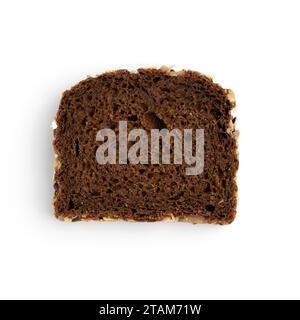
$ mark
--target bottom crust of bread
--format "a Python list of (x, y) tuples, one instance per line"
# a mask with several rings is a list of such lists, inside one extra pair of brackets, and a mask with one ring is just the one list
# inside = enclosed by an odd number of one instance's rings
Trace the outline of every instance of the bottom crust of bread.
[(236, 213), (235, 211), (223, 220), (217, 219), (208, 219), (201, 216), (191, 215), (187, 215), (185, 214), (181, 216), (176, 216), (172, 213), (168, 214), (165, 214), (159, 218), (155, 217), (151, 218), (150, 216), (146, 217), (133, 218), (127, 217), (117, 217), (121, 214), (109, 215), (101, 216), (97, 217), (93, 215), (85, 215), (78, 217), (79, 216), (61, 215), (55, 215), (60, 220), (66, 222), (89, 221), (112, 222), (122, 221), (131, 222), (168, 222), (166, 221), (175, 222), (184, 222), (194, 224), (210, 224), (227, 225), (231, 223), (235, 218)]

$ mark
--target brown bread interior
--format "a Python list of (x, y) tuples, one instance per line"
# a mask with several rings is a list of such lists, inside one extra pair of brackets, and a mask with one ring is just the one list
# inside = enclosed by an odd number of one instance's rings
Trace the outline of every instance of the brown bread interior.
[[(231, 112), (235, 105), (231, 92), (214, 83), (210, 78), (199, 73), (190, 71), (175, 72), (170, 69), (140, 69), (135, 73), (122, 70), (105, 73), (93, 78), (88, 78), (65, 92), (62, 97), (56, 119), (57, 127), (54, 131), (54, 148), (56, 155), (56, 167), (54, 181), (55, 194), (54, 199), (55, 216), (63, 220), (104, 220), (119, 219), (131, 221), (157, 221), (167, 219), (197, 223), (212, 223), (227, 224), (233, 221), (236, 213), (237, 196), (236, 173), (238, 166), (236, 133)], [(152, 129), (204, 129), (204, 170), (202, 174), (193, 176), (185, 174), (186, 164), (111, 164), (101, 165), (96, 162), (96, 151), (100, 144), (96, 139), (97, 132), (103, 128), (111, 128), (117, 133), (120, 120), (128, 120), (128, 131), (134, 128), (144, 128), (148, 133)]]

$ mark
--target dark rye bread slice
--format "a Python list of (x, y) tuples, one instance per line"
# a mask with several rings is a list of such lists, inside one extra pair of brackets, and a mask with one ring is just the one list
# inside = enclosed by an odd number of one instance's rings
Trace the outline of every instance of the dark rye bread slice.
[[(136, 73), (125, 70), (104, 73), (94, 78), (88, 78), (64, 92), (56, 117), (56, 128), (54, 132), (54, 148), (56, 155), (54, 186), (55, 190), (54, 203), (55, 216), (66, 221), (89, 220), (108, 220), (147, 221), (174, 220), (196, 223), (210, 223), (227, 224), (232, 222), (236, 214), (237, 196), (236, 173), (238, 167), (237, 146), (237, 133), (234, 128), (234, 121), (231, 112), (235, 105), (233, 92), (222, 88), (208, 77), (197, 72), (189, 71), (177, 72), (164, 67), (158, 69), (139, 69)], [(144, 128), (148, 133), (152, 129), (204, 129), (204, 171), (198, 175), (185, 175), (186, 164), (109, 164), (101, 165), (96, 162), (96, 151), (101, 143), (96, 140), (96, 134), (102, 128), (112, 128), (117, 134), (119, 123), (122, 119), (128, 121), (128, 131), (134, 128)]]

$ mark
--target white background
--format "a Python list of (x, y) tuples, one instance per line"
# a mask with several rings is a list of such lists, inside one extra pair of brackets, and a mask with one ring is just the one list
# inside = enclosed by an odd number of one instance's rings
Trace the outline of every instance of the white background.
[[(0, 196), (0, 298), (112, 299), (155, 298), (231, 299), (258, 298), (300, 298), (300, 265), (299, 248), (300, 240), (299, 163), (300, 91), (299, 87), (300, 57), (299, 33), (300, 29), (299, 1), (80, 1), (28, 1), (2, 1), (0, 7), (1, 157)], [(51, 122), (57, 109), (62, 92), (88, 75), (94, 75), (110, 69), (125, 68), (132, 70), (141, 66), (158, 66), (163, 65), (174, 65), (176, 69), (188, 68), (212, 75), (217, 83), (235, 90), (238, 106), (237, 116), (240, 133), (239, 205), (237, 217), (233, 224), (228, 226), (193, 225), (182, 223), (64, 223), (55, 219), (51, 210), (53, 162)]]

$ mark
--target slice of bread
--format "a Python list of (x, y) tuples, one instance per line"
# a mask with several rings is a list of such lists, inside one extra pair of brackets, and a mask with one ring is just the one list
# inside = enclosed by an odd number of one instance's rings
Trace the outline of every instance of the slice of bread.
[[(54, 203), (55, 216), (65, 221), (94, 220), (160, 221), (165, 220), (185, 221), (195, 223), (210, 223), (227, 224), (232, 222), (236, 214), (237, 196), (236, 173), (238, 168), (237, 145), (237, 134), (231, 112), (235, 105), (233, 92), (222, 88), (208, 77), (197, 72), (189, 71), (176, 72), (163, 67), (159, 69), (140, 69), (136, 72), (121, 70), (106, 73), (82, 81), (63, 94), (56, 117), (56, 128), (54, 132), (54, 148), (56, 155), (54, 186), (55, 190)], [(193, 129), (194, 139), (197, 131), (204, 133), (203, 155), (204, 165), (194, 174), (188, 174), (187, 168), (193, 167), (182, 155), (182, 163), (174, 161), (175, 147), (175, 138), (170, 140), (170, 164), (162, 163), (161, 149), (158, 163), (151, 163), (151, 129), (166, 129), (170, 131), (177, 129), (184, 134), (186, 129)], [(128, 146), (121, 141), (120, 124), (126, 122), (128, 135), (133, 128), (145, 130), (149, 138), (146, 151), (142, 155), (148, 155), (148, 162), (137, 163), (129, 157), (121, 161), (120, 149), (125, 146), (128, 152), (135, 143), (127, 140)], [(97, 158), (97, 154), (109, 139), (98, 134), (101, 129), (108, 129), (110, 133), (114, 131), (116, 146), (115, 160), (104, 164)], [(197, 142), (194, 140), (192, 152), (195, 156)], [(107, 150), (101, 156), (115, 155)], [(141, 148), (136, 154), (136, 158), (141, 155)], [(161, 140), (158, 147), (163, 146)], [(143, 139), (137, 138), (136, 143)], [(186, 141), (182, 139), (181, 146)]]

